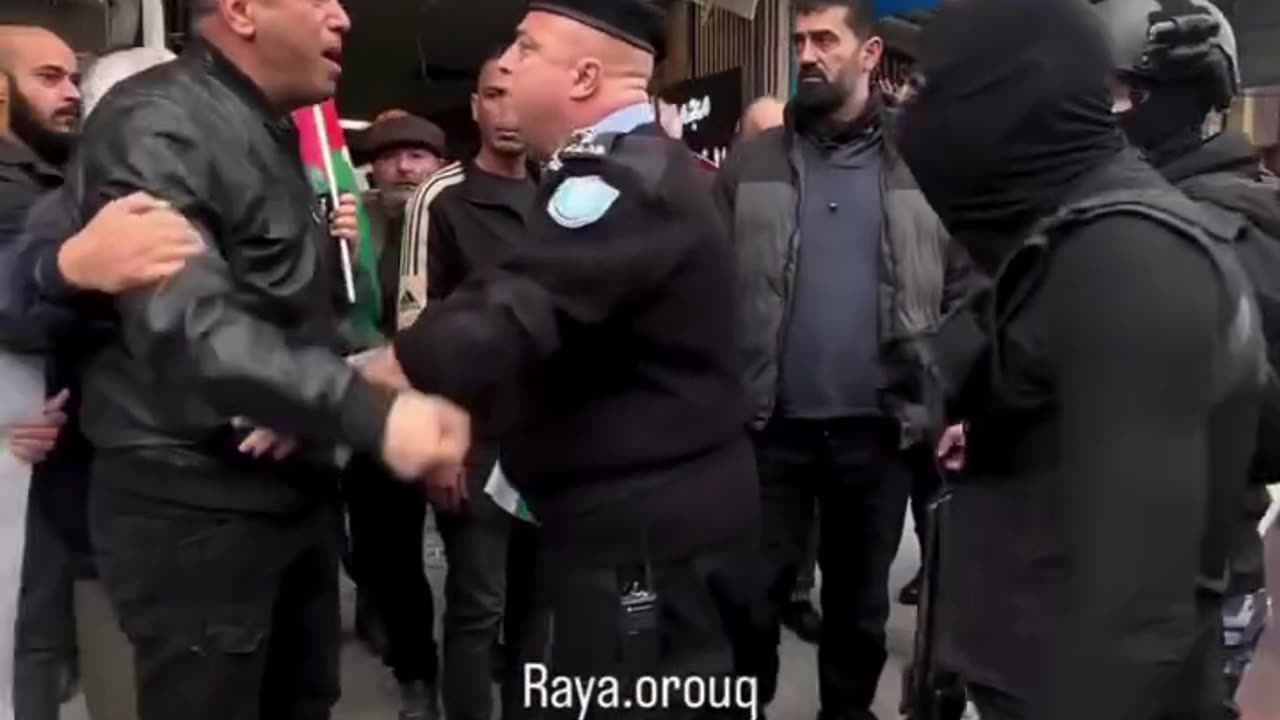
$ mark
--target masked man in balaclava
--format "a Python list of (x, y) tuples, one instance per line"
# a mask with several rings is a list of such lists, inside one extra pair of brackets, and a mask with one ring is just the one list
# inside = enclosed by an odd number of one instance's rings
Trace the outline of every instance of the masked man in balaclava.
[(901, 150), (937, 214), (992, 281), (990, 290), (942, 330), (937, 348), (940, 370), (953, 392), (953, 413), (968, 420), (967, 468), (955, 488), (939, 590), (940, 660), (963, 676), (984, 720), (1144, 720), (1217, 717), (1221, 714), (1220, 613), (1226, 542), (1248, 472), (1264, 358), (1255, 310), (1235, 259), (1215, 241), (1237, 236), (1241, 221), (1212, 215), (1180, 195), (1127, 145), (1111, 111), (1107, 36), (1084, 0), (968, 0), (944, 5), (923, 39), (916, 96), (903, 107)]

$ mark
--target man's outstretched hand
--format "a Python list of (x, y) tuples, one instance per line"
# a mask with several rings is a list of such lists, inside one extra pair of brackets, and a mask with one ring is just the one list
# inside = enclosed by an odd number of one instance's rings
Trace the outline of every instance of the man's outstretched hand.
[[(466, 498), (465, 488), (459, 486), (464, 461), (470, 447), (470, 417), (463, 409), (445, 399), (410, 390), (402, 392), (395, 399), (385, 425), (381, 455), (383, 462), (400, 480), (424, 483), (432, 499), (447, 507), (458, 507)], [(298, 447), (298, 439), (264, 427), (254, 427), (238, 448), (240, 452), (258, 458), (269, 457), (279, 460), (286, 458)], [(233, 423), (239, 427), (253, 427), (250, 421), (239, 418)]]
[(382, 459), (392, 472), (404, 481), (428, 481), (428, 488), (437, 483), (448, 486), (454, 476), (460, 476), (466, 455), (470, 447), (470, 417), (462, 408), (440, 397), (429, 396), (413, 391), (406, 391), (397, 396), (386, 422), (383, 441)]
[(181, 270), (188, 259), (203, 251), (204, 246), (193, 226), (168, 204), (144, 193), (136, 193), (113, 201), (102, 208), (83, 230), (62, 244), (57, 256), (58, 269), (69, 285), (84, 290), (94, 290), (113, 294), (163, 281)]

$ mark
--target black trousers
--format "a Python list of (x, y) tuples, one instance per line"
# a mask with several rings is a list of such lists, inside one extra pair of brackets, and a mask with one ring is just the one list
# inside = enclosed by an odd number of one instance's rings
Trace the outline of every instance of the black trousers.
[(537, 585), (538, 570), (541, 559), (539, 527), (513, 519), (507, 555), (505, 612), (502, 623), (504, 672), (501, 691), (503, 720), (521, 720), (538, 716), (534, 708), (524, 708), (522, 700), (524, 665), (539, 661), (549, 642), (550, 610)]
[(366, 456), (356, 456), (343, 474), (343, 494), (349, 522), (353, 579), (370, 600), (387, 633), (387, 662), (397, 681), (403, 683), (419, 681), (434, 685), (438, 677), (438, 658), (434, 626), (434, 599), (425, 570), (423, 555), (426, 501), (420, 487), (398, 481), (378, 462)]
[(773, 423), (755, 437), (762, 496), (763, 530), (762, 569), (769, 599), (762, 640), (761, 696), (767, 701), (774, 697), (778, 672), (779, 615), (791, 597), (814, 518), (815, 498), (821, 513), (819, 560), (823, 573), (822, 595), (823, 621), (819, 652), (819, 683), (823, 719), (868, 718), (887, 655), (885, 629), (889, 613), (888, 572), (899, 547), (911, 482), (904, 455), (896, 447), (897, 433), (889, 422), (880, 420), (780, 421)]
[[(1194, 642), (1180, 668), (1160, 667), (1160, 673), (1143, 673), (1145, 680), (1161, 675), (1156, 684), (1147, 684), (1140, 693), (1131, 693), (1131, 687), (1122, 685), (1118, 688), (1079, 687), (1079, 692), (1092, 700), (1111, 700), (1112, 707), (1123, 708), (1124, 717), (1146, 720), (1216, 720), (1234, 717), (1226, 702), (1227, 694), (1223, 668), (1225, 663), (1220, 599), (1201, 597), (1197, 602), (1199, 619), (1193, 632)], [(968, 684), (967, 691), (970, 699), (979, 710), (982, 720), (1036, 720), (1029, 694), (1033, 689), (997, 689), (982, 685)], [(1150, 670), (1164, 664), (1158, 660), (1150, 660)], [(1120, 717), (1121, 711), (1116, 709), (1108, 717)]]
[[(546, 718), (660, 718), (753, 717), (745, 701), (753, 699), (745, 680), (736, 677), (746, 645), (740, 642), (756, 630), (758, 603), (753, 604), (753, 568), (759, 554), (754, 538), (678, 561), (652, 564), (639, 560), (610, 567), (587, 566), (546, 552), (539, 569), (539, 591), (550, 613), (550, 638), (538, 663), (527, 666), (521, 704), (535, 716)], [(568, 707), (556, 704), (555, 686), (563, 679), (605, 678), (618, 680), (618, 703), (573, 700)], [(622, 599), (629, 584), (638, 583), (656, 596), (644, 616), (628, 615)], [(636, 678), (652, 678), (669, 689), (638, 686)]]
[(444, 543), (448, 566), (445, 586), (443, 699), (446, 714), (453, 720), (491, 720), (493, 705), (494, 649), (499, 640), (506, 611), (508, 550), (514, 519), (494, 503), (483, 490), (496, 461), (496, 452), (477, 451), (467, 464), (469, 501), (460, 513), (437, 512), (437, 522)]
[(810, 602), (810, 597), (816, 583), (817, 560), (819, 548), (820, 528), (820, 518), (815, 514), (815, 520), (806, 545), (805, 553), (798, 570), (797, 580), (792, 597), (793, 602)]
[(31, 486), (27, 517), (21, 582), (15, 636), (13, 691), (15, 720), (58, 720), (64, 679), (75, 665), (76, 642), (73, 603), (73, 587), (84, 558), (73, 552), (56, 532), (36, 498), (45, 488), (34, 481)]
[(100, 466), (96, 467), (90, 503), (91, 531), (101, 577), (123, 628), (134, 647), (139, 720), (327, 720), (339, 695), (340, 619), (338, 597), (339, 525), (335, 508), (325, 504), (283, 516), (207, 511), (104, 490), (113, 472), (153, 473), (155, 483), (172, 482), (181, 469)]

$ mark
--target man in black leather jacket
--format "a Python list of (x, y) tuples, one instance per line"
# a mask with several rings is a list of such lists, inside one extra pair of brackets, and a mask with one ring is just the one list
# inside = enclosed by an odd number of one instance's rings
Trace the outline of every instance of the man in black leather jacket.
[[(82, 421), (96, 449), (90, 503), (91, 533), (103, 582), (136, 652), (139, 711), (142, 720), (196, 719), (327, 718), (337, 695), (338, 620), (335, 444), (378, 455), (403, 479), (442, 468), (455, 473), (468, 444), (467, 416), (443, 401), (412, 393), (395, 394), (365, 381), (336, 352), (341, 291), (338, 244), (328, 236), (301, 166), (289, 111), (330, 97), (340, 71), (337, 62), (349, 21), (337, 0), (206, 0), (192, 4), (198, 39), (179, 61), (146, 72), (120, 84), (92, 115), (66, 176), (82, 218), (119, 196), (145, 190), (181, 212), (201, 234), (207, 248), (159, 287), (116, 295), (119, 330), (86, 366)], [(282, 444), (263, 457), (265, 430), (243, 437), (237, 418), (294, 436), (299, 449), (286, 459)]]

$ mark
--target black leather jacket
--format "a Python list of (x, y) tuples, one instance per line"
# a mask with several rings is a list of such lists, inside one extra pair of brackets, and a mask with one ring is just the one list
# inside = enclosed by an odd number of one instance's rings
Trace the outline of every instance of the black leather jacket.
[(198, 44), (177, 61), (137, 75), (118, 86), (92, 114), (67, 174), (82, 217), (92, 217), (106, 202), (141, 189), (167, 201), (194, 222), (208, 248), (167, 283), (116, 297), (119, 330), (86, 368), (83, 419), (88, 436), (106, 457), (126, 455), (212, 471), (207, 477), (243, 476), (252, 481), (219, 484), (180, 477), (171, 488), (130, 488), (204, 506), (271, 507), (288, 498), (272, 488), (282, 473), (238, 456), (230, 421), (236, 416), (297, 435), (323, 452), (339, 442), (361, 451), (378, 451), (391, 396), (361, 380), (339, 356), (338, 323), (343, 302), (338, 247), (328, 235), (298, 153), (296, 132), (291, 123), (271, 108), (257, 87), (216, 51)]

